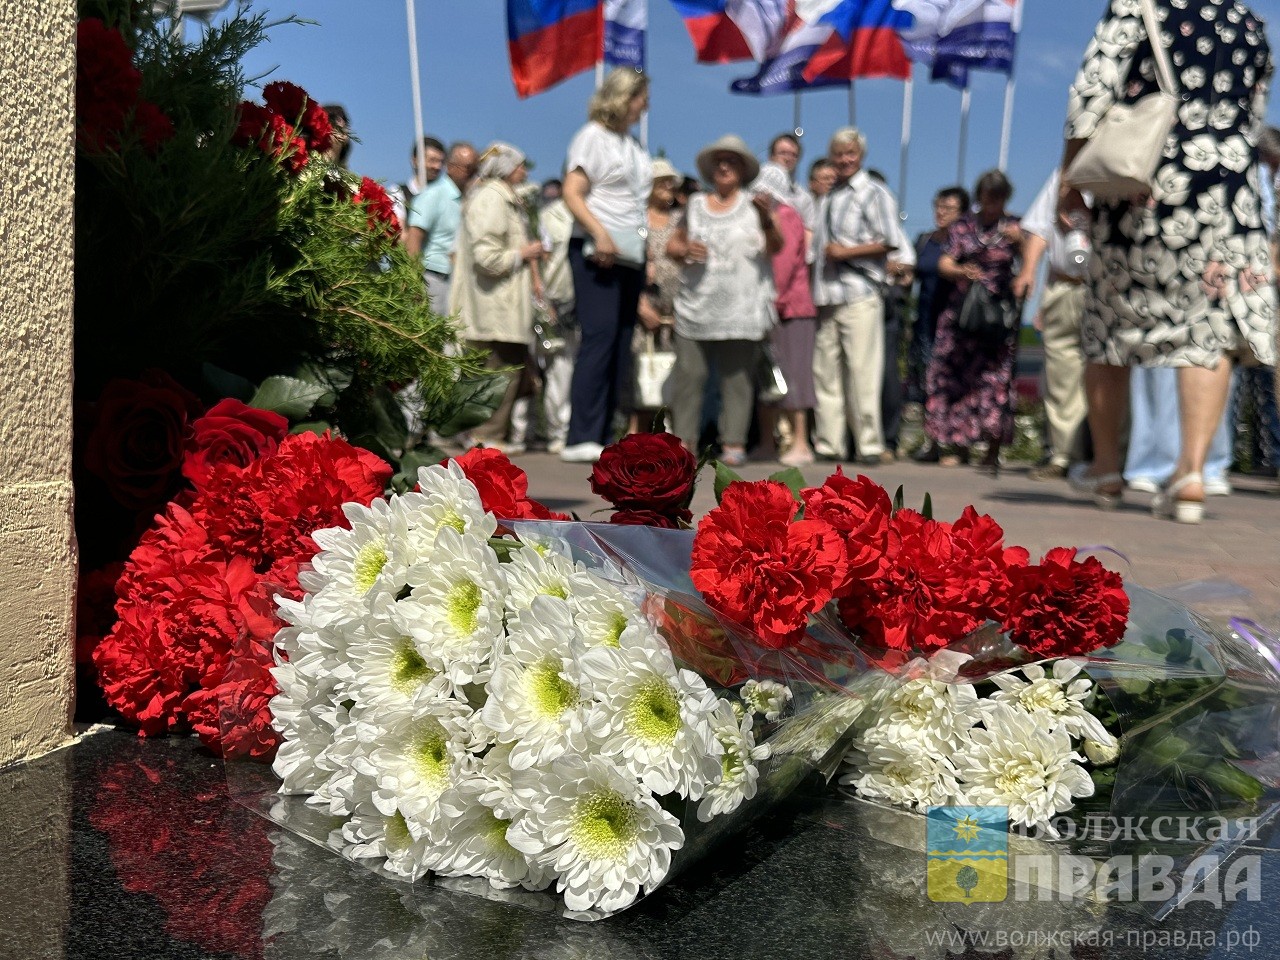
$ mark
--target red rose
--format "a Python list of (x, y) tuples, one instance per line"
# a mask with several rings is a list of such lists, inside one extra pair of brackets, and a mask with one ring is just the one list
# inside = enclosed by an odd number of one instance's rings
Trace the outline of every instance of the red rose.
[(551, 511), (540, 503), (528, 497), (528, 476), (502, 452), (492, 448), (474, 447), (453, 460), (462, 470), (467, 479), (475, 486), (484, 510), (503, 520), (569, 520), (567, 515)]
[(77, 140), (83, 148), (93, 151), (113, 150), (118, 147), (121, 133), (137, 103), (143, 77), (132, 62), (132, 53), (120, 31), (109, 27), (99, 18), (87, 18), (77, 24), (77, 61), (76, 110), (78, 123)]
[(394, 204), (384, 188), (370, 177), (363, 177), (358, 191), (352, 195), (352, 202), (365, 207), (368, 217), (368, 224), (371, 232), (386, 232), (394, 236), (400, 233), (400, 225), (394, 211)]
[(867, 477), (848, 478), (839, 467), (820, 487), (802, 490), (806, 518), (826, 521), (835, 529), (844, 542), (848, 569), (846, 580), (835, 588), (838, 597), (858, 583), (881, 576), (888, 569), (888, 550), (891, 503), (886, 491)]
[(678, 529), (687, 528), (692, 520), (692, 513), (687, 510), (681, 510), (674, 513), (665, 513), (656, 511), (635, 509), (637, 510), (619, 510), (612, 514), (609, 520), (611, 524), (628, 525), (637, 525), (671, 529)]
[(691, 580), (710, 606), (734, 622), (749, 627), (763, 646), (776, 649), (792, 645), (804, 637), (809, 615), (823, 608), (832, 598), (834, 585), (843, 581), (846, 574), (845, 550), (838, 533), (822, 520), (791, 521), (799, 507), (786, 485), (772, 481), (731, 483), (718, 506), (701, 520), (694, 539), (691, 562)]
[(1082, 655), (1119, 642), (1125, 634), (1130, 603), (1120, 575), (1107, 569), (1094, 557), (1077, 562), (1075, 548), (1056, 548), (1047, 552), (1040, 564), (1017, 567), (1010, 570), (1011, 595), (1006, 625), (1013, 641), (1041, 657), (1048, 658)]
[(288, 420), (277, 413), (250, 407), (236, 399), (228, 398), (219, 402), (194, 423), (187, 444), (181, 472), (198, 490), (202, 490), (214, 467), (223, 463), (241, 469), (260, 457), (273, 453), (288, 432)]
[(592, 490), (619, 510), (649, 510), (673, 514), (688, 507), (693, 495), (697, 469), (697, 460), (673, 435), (665, 433), (632, 434), (605, 448), (594, 467), (590, 478)]
[(156, 508), (170, 492), (182, 463), (182, 450), (190, 421), (200, 412), (198, 399), (165, 374), (150, 370), (139, 380), (114, 380), (108, 383), (97, 403), (95, 421), (87, 441), (84, 460), (86, 468), (104, 481), (112, 497), (126, 508), (136, 510)]

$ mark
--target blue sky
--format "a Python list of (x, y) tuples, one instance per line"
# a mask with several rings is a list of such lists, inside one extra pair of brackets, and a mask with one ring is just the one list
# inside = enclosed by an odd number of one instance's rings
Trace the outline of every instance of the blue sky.
[[(299, 82), (319, 101), (344, 103), (359, 137), (350, 162), (357, 171), (393, 183), (407, 178), (413, 127), (405, 12), (402, 0), (255, 0), (252, 9), (275, 18), (298, 13), (318, 26), (278, 26), (246, 62), (246, 73)], [(506, 56), (504, 0), (417, 0), (418, 38), (427, 132), (447, 141), (466, 138), (480, 146), (500, 137), (521, 147), (535, 163), (535, 179), (558, 176), (567, 142), (584, 120), (593, 77), (584, 74), (526, 101), (515, 97)], [(691, 42), (668, 0), (650, 0), (649, 63), (652, 85), (649, 147), (663, 150), (678, 166), (691, 172), (697, 149), (724, 133), (735, 132), (763, 153), (771, 136), (794, 125), (792, 96), (753, 98), (728, 93), (730, 80), (753, 73), (751, 63), (710, 66), (694, 64)], [(1026, 209), (1059, 155), (1066, 92), (1104, 4), (1103, 0), (1027, 0), (1018, 52), (1017, 85), (1009, 174), (1016, 187), (1012, 209)], [(960, 93), (942, 84), (933, 84), (917, 69), (906, 206), (908, 232), (913, 233), (929, 224), (932, 191), (957, 179)], [(899, 192), (899, 145), (904, 85), (896, 81), (859, 81), (856, 92), (856, 121), (869, 137), (869, 165), (882, 169)], [(965, 178), (969, 183), (998, 160), (1004, 77), (975, 72)], [(822, 153), (829, 132), (848, 121), (848, 96), (842, 88), (802, 94), (805, 161)], [(1271, 24), (1280, 24), (1280, 0), (1254, 0), (1253, 9)], [(1272, 123), (1280, 119), (1280, 97), (1273, 97)]]

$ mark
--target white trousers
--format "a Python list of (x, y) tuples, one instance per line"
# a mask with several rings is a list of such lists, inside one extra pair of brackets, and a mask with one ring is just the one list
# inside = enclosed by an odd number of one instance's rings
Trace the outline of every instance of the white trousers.
[(817, 453), (841, 459), (848, 458), (846, 432), (852, 430), (859, 458), (877, 457), (885, 450), (880, 405), (884, 359), (884, 308), (882, 299), (877, 295), (849, 303), (819, 307), (814, 357), (814, 382), (816, 395), (814, 448)]
[(1044, 403), (1053, 463), (1063, 465), (1084, 459), (1083, 426), (1087, 411), (1083, 382), (1085, 365), (1080, 332), (1084, 308), (1084, 286), (1059, 281), (1047, 286), (1040, 305), (1044, 351), (1045, 396)]

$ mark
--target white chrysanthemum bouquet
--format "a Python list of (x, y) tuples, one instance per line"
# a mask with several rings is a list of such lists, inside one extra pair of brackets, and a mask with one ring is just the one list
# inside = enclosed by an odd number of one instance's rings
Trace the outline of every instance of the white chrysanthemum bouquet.
[(315, 531), (321, 551), (299, 579), (307, 594), (298, 602), (279, 599), (280, 614), (290, 625), (278, 634), (277, 694), (270, 707), (283, 742), (273, 764), (282, 794), (307, 795), (306, 804), (339, 820), (328, 841), (350, 858), (370, 860), (411, 881), (427, 874), (481, 878), (495, 888), (557, 889), (569, 911), (599, 915), (627, 907), (668, 878), (674, 856), (707, 821), (732, 813), (761, 790), (769, 736), (778, 740), (775, 761), (790, 758), (787, 781), (794, 784), (848, 732), (862, 703), (834, 689), (807, 696), (801, 711), (788, 687), (764, 675), (713, 684), (674, 655), (668, 637), (682, 629), (644, 584), (600, 563), (594, 569), (555, 550), (554, 538), (499, 536), (498, 523), (458, 463), (422, 469), (417, 491), (345, 508), (351, 528)]

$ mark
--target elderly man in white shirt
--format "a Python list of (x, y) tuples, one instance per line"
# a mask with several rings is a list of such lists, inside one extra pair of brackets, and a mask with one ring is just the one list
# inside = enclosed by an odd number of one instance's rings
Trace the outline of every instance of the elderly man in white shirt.
[(846, 432), (853, 431), (859, 463), (878, 463), (885, 452), (881, 413), (881, 394), (885, 350), (883, 286), (887, 277), (887, 255), (898, 247), (899, 228), (888, 193), (861, 168), (867, 147), (864, 136), (852, 127), (839, 129), (830, 140), (828, 155), (837, 172), (837, 185), (820, 203), (815, 218), (814, 245), (814, 299), (819, 311), (814, 360), (814, 375), (817, 404), (815, 411), (815, 450), (823, 458), (847, 460)]
[(1045, 393), (1044, 403), (1051, 451), (1049, 460), (1029, 472), (1032, 480), (1047, 480), (1065, 477), (1071, 462), (1084, 459), (1084, 428), (1087, 410), (1084, 388), (1085, 361), (1081, 343), (1081, 325), (1085, 300), (1084, 282), (1088, 274), (1089, 238), (1084, 230), (1062, 222), (1057, 213), (1060, 174), (1055, 170), (1038, 194), (1020, 223), (1024, 235), (1022, 268), (1013, 285), (1014, 295), (1025, 299), (1036, 286), (1038, 267), (1044, 255), (1048, 253), (1048, 268), (1038, 316), (1044, 349)]

